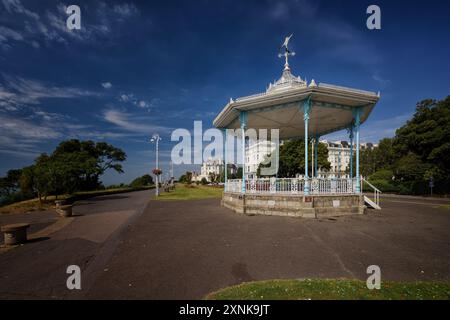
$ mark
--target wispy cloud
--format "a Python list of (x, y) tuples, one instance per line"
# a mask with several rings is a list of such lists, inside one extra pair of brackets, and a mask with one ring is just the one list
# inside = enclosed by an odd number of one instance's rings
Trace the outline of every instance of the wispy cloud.
[(156, 120), (149, 117), (143, 117), (139, 115), (133, 114), (128, 113), (120, 110), (111, 108), (104, 111), (103, 115), (103, 119), (108, 122), (115, 125), (121, 129), (131, 132), (146, 134), (150, 135), (156, 132), (162, 133), (166, 133), (170, 131), (170, 128), (162, 126), (151, 124), (156, 122)]
[(137, 8), (134, 4), (125, 3), (123, 4), (118, 4), (113, 6), (113, 11), (117, 14), (122, 17), (127, 18), (131, 16), (135, 15), (139, 13), (139, 11)]
[(39, 19), (39, 15), (36, 13), (29, 10), (24, 7), (20, 1), (21, 0), (2, 0), (2, 2), (5, 8), (8, 13), (18, 13), (34, 19)]
[(39, 145), (53, 139), (60, 139), (62, 134), (55, 129), (50, 127), (44, 126), (40, 122), (34, 123), (33, 121), (16, 118), (0, 113), (0, 154), (7, 154), (22, 157), (33, 157), (39, 154)]
[(28, 109), (27, 115), (23, 115), (22, 111), (12, 112), (0, 112), (0, 154), (6, 154), (13, 155), (17, 157), (33, 157), (44, 151), (43, 147), (50, 142), (57, 142), (63, 139), (84, 139), (103, 140), (107, 139), (118, 140), (139, 136), (139, 133), (109, 130), (102, 130), (95, 126), (83, 123), (79, 123), (78, 120), (63, 114), (48, 112), (33, 106)]
[(9, 49), (16, 42), (22, 42), (27, 43), (35, 48), (41, 48), (42, 42), (51, 43), (55, 42), (67, 45), (73, 41), (85, 42), (89, 41), (93, 44), (101, 43), (99, 40), (111, 41), (120, 33), (120, 29), (116, 28), (118, 22), (122, 24), (129, 20), (129, 18), (140, 13), (138, 9), (134, 4), (123, 3), (112, 6), (101, 1), (95, 3), (93, 10), (89, 10), (89, 14), (86, 14), (85, 7), (81, 6), (82, 12), (82, 28), (79, 30), (69, 30), (66, 26), (67, 13), (66, 12), (66, 5), (59, 3), (53, 8), (41, 13), (31, 11), (24, 6), (20, 0), (2, 0), (3, 7), (5, 8), (5, 14), (12, 16), (16, 16), (20, 24), (16, 24), (14, 29), (3, 27), (0, 30), (0, 48)]
[(391, 84), (391, 80), (387, 79), (384, 78), (380, 76), (379, 72), (375, 72), (372, 76), (372, 79), (379, 83), (382, 87), (385, 87)]
[(23, 36), (19, 33), (9, 28), (2, 26), (0, 26), (0, 46), (9, 46), (8, 43), (8, 41), (12, 40), (17, 41), (24, 41), (24, 40)]
[(0, 86), (0, 107), (14, 109), (26, 105), (39, 105), (42, 99), (59, 98), (72, 98), (90, 96), (98, 96), (99, 94), (91, 91), (73, 87), (60, 87), (45, 83), (45, 82), (17, 77), (13, 77), (3, 74), (3, 80), (4, 84)]

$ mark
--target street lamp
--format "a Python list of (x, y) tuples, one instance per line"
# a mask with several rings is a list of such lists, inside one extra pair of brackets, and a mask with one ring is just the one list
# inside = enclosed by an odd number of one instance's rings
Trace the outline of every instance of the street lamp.
[[(156, 171), (160, 170), (159, 169), (159, 141), (161, 141), (162, 140), (159, 134), (155, 134), (151, 137), (150, 142), (156, 143)], [(156, 179), (156, 196), (159, 196), (159, 174), (155, 173)]]

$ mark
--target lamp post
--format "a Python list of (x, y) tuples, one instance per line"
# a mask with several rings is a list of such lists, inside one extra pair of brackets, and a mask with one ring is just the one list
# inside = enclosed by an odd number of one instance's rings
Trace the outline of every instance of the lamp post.
[[(159, 167), (159, 141), (162, 140), (159, 134), (154, 134), (150, 140), (150, 141), (155, 143), (156, 145), (156, 168), (158, 171)], [(158, 196), (159, 196), (159, 175), (157, 174), (155, 174), (156, 178), (156, 191), (155, 195)]]

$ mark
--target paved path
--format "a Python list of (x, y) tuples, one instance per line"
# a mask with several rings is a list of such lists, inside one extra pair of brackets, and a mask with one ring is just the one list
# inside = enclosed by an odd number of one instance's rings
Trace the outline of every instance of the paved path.
[[(50, 234), (46, 237), (39, 237), (25, 245), (0, 254), (0, 299), (15, 298), (80, 298), (83, 294), (83, 290), (88, 290), (99, 273), (103, 272), (105, 264), (109, 259), (120, 241), (120, 233), (143, 211), (153, 191), (140, 191), (128, 193), (98, 197), (83, 201), (74, 208), (75, 217), (62, 225), (60, 230)], [(42, 233), (54, 226), (55, 214), (51, 212), (40, 212), (16, 216), (12, 215), (0, 216), (1, 224), (20, 221), (27, 221), (33, 223), (31, 232), (36, 231)], [(82, 273), (82, 293), (66, 290), (66, 267), (72, 264), (80, 266)]]
[(84, 298), (163, 299), (198, 299), (210, 292), (231, 285), (247, 281), (280, 278), (337, 278), (341, 277), (366, 279), (366, 267), (375, 263), (381, 267), (382, 279), (403, 281), (424, 280), (450, 281), (450, 210), (439, 208), (441, 201), (431, 202), (400, 198), (382, 199), (383, 211), (369, 210), (370, 214), (318, 220), (308, 220), (292, 218), (255, 216), (251, 217), (239, 215), (219, 206), (219, 200), (184, 201), (172, 202), (154, 201), (133, 225), (124, 232), (123, 240), (97, 280), (85, 293)]

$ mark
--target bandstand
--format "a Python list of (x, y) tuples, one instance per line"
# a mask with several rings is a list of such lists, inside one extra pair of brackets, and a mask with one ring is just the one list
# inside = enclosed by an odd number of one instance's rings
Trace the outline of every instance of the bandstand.
[[(304, 217), (315, 217), (351, 214), (360, 214), (364, 212), (364, 198), (361, 191), (362, 183), (359, 167), (360, 127), (367, 119), (379, 99), (379, 94), (372, 92), (339, 86), (320, 83), (318, 84), (313, 80), (309, 83), (300, 77), (292, 75), (288, 59), (293, 54), (288, 48), (289, 37), (285, 39), (282, 56), (286, 59), (281, 78), (270, 85), (265, 92), (232, 100), (226, 105), (213, 122), (215, 127), (222, 129), (227, 140), (226, 129), (241, 129), (243, 133), (248, 129), (279, 129), (280, 140), (302, 138), (305, 142), (305, 170), (302, 178), (258, 178), (246, 179), (245, 167), (245, 134), (241, 135), (242, 143), (242, 159), (243, 167), (241, 179), (228, 179), (225, 169), (225, 187), (222, 200), (223, 205), (237, 212), (251, 215), (256, 214)], [(318, 171), (317, 154), (319, 137), (341, 130), (347, 130), (350, 142), (351, 158), (356, 154), (356, 168), (353, 168), (353, 161), (350, 161), (350, 175), (344, 178), (320, 178), (316, 175)], [(314, 141), (314, 173), (309, 177), (308, 146), (310, 141)]]

